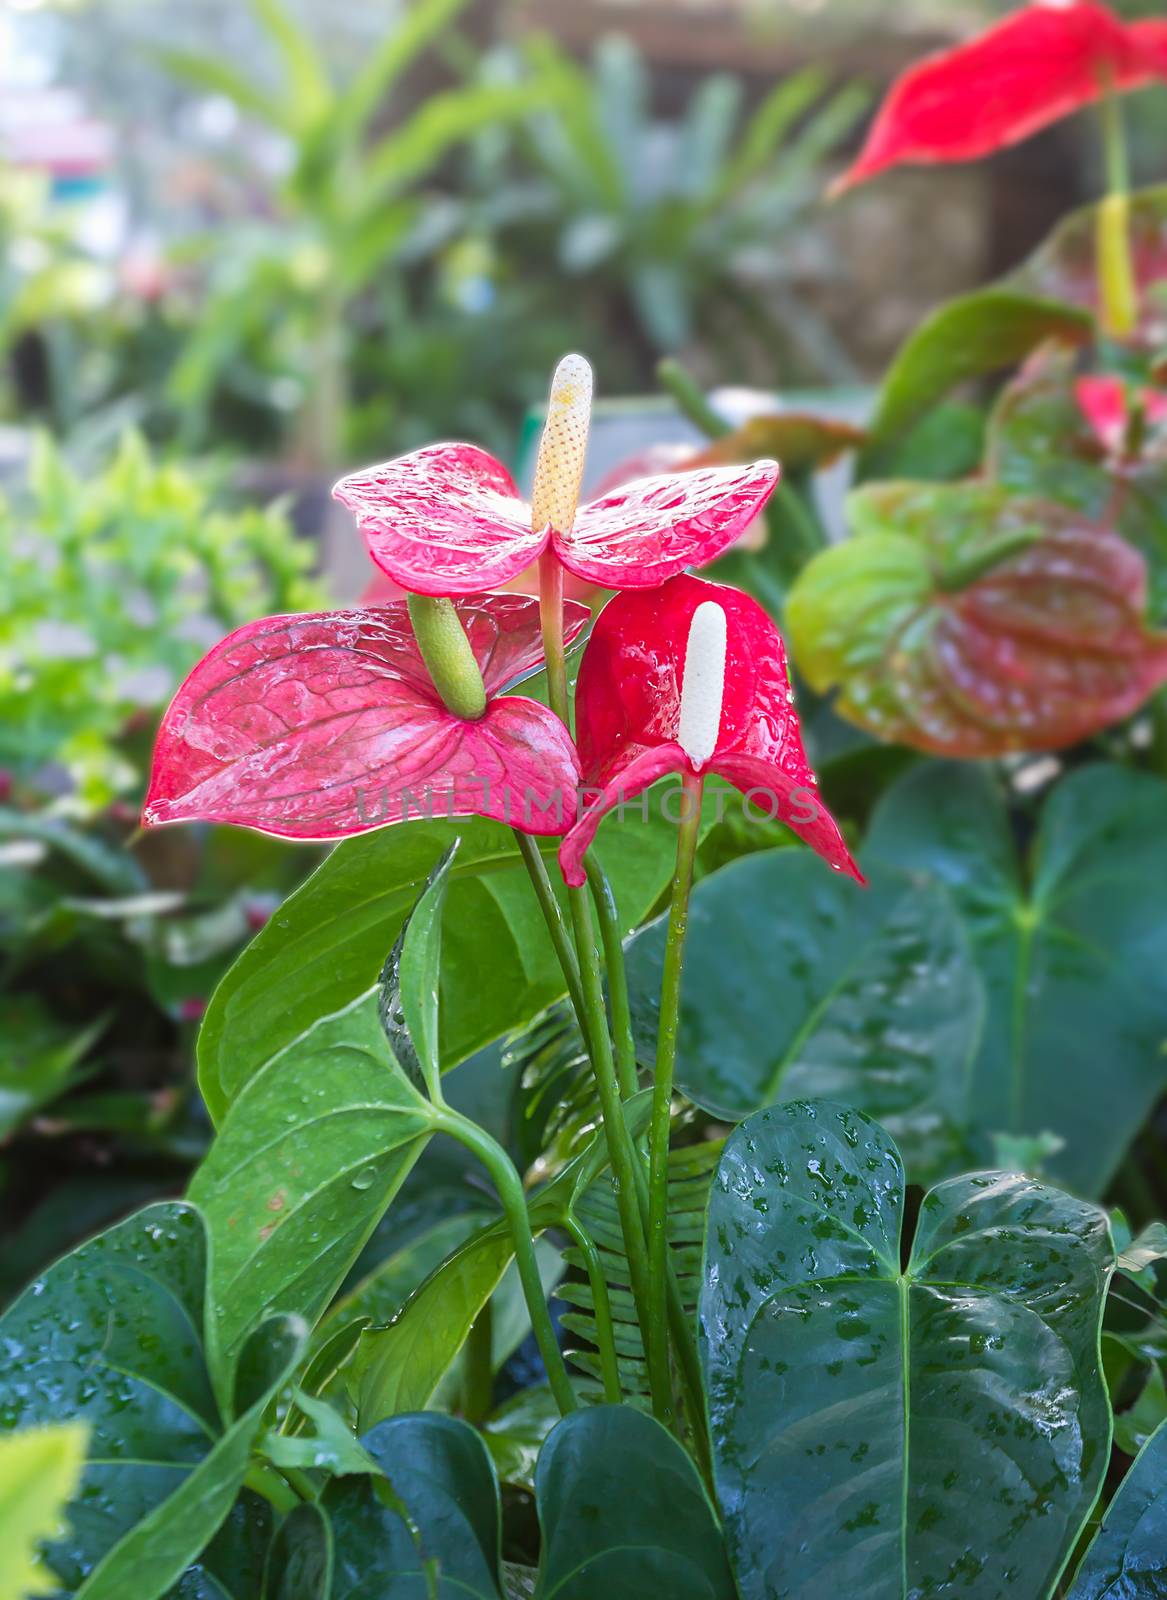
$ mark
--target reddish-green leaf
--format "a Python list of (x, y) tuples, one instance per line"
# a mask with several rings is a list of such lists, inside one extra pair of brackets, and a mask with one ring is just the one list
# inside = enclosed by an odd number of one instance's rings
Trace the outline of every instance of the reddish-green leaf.
[(869, 486), (851, 497), (850, 513), (859, 536), (814, 558), (798, 580), (787, 606), (788, 637), (800, 667), (815, 690), (839, 689), (839, 713), (884, 739), (956, 757), (992, 757), (1012, 751), (1060, 748), (1089, 736), (1133, 711), (1167, 675), (1167, 637), (1145, 628), (1146, 571), (1141, 556), (1113, 531), (1061, 506), (1014, 495), (999, 485), (979, 482), (956, 485), (894, 483)]
[(840, 418), (816, 413), (792, 411), (756, 416), (734, 430), (719, 437), (686, 462), (687, 467), (751, 462), (763, 457), (776, 458), (787, 473), (831, 464), (846, 452), (863, 445), (867, 431)]

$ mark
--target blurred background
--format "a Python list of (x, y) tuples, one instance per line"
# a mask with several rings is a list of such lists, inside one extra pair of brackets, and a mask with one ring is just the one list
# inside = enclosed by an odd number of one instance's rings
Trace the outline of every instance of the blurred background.
[[(5, 1214), (1, 1295), (56, 1251), (152, 1193), (178, 1188), (208, 1135), (190, 1070), (193, 1033), (215, 979), (317, 857), (241, 831), (182, 829), (142, 838), (135, 827), (154, 727), (177, 682), (213, 640), (252, 616), (354, 599), (371, 576), (350, 521), (336, 515), (327, 491), (343, 469), (447, 436), (482, 442), (519, 471), (554, 361), (571, 348), (591, 358), (603, 400), (591, 470), (685, 431), (655, 385), (658, 359), (676, 355), (703, 385), (727, 389), (726, 412), (807, 397), (858, 420), (886, 360), (929, 307), (1015, 266), (1069, 207), (1101, 192), (1096, 137), (1088, 114), (976, 166), (900, 171), (827, 206), (823, 189), (857, 149), (872, 108), (898, 70), (1009, 8), (958, 0), (238, 0), (0, 0), (0, 946), (0, 1196)], [(1136, 181), (1153, 176), (1167, 121), (1167, 95), (1147, 94), (1129, 102)]]

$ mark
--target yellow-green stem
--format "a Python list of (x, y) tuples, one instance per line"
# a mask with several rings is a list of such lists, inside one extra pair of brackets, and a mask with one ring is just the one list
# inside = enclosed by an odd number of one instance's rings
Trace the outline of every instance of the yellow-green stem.
[(668, 1298), (667, 1277), (668, 1245), (668, 1169), (673, 1083), (685, 939), (701, 812), (703, 777), (686, 772), (683, 780), (684, 809), (678, 829), (676, 861), (665, 947), (650, 1138), (648, 1247), (649, 1251), (649, 1317), (645, 1336), (653, 1352), (650, 1363), (668, 1360)]
[(1108, 193), (1097, 207), (1096, 252), (1100, 312), (1103, 329), (1110, 337), (1123, 338), (1133, 332), (1137, 322), (1137, 286), (1134, 273), (1130, 240), (1129, 161), (1121, 103), (1109, 81), (1099, 102)]
[(532, 1229), (521, 1177), (505, 1150), (480, 1126), (444, 1104), (438, 1110), (437, 1127), (455, 1138), (478, 1157), (486, 1168), (500, 1200), (510, 1231), (516, 1266), (535, 1337), (558, 1409), (564, 1417), (576, 1408), (577, 1403), (555, 1334), (539, 1274)]
[(583, 1259), (592, 1295), (597, 1348), (599, 1353), (605, 1400), (611, 1404), (619, 1404), (623, 1400), (609, 1294), (599, 1250), (593, 1240), (574, 1215), (569, 1213), (564, 1222), (564, 1228), (578, 1248)]
[(555, 553), (550, 548), (540, 557), (539, 568), (540, 594), (540, 615), (550, 707), (565, 725), (570, 727), (564, 639), (563, 608), (563, 569)]
[(607, 978), (618, 1079), (622, 1097), (626, 1100), (636, 1094), (639, 1087), (630, 1004), (617, 904), (609, 881), (593, 851), (585, 859), (587, 877), (600, 927)]

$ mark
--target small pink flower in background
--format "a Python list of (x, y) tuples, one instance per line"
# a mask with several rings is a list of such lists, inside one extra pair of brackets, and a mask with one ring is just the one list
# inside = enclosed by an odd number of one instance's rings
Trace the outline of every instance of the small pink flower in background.
[(435, 596), (450, 596), (508, 583), (551, 549), (568, 573), (607, 589), (654, 587), (689, 566), (706, 563), (729, 547), (751, 522), (777, 483), (779, 467), (772, 460), (643, 478), (614, 489), (579, 509), (570, 531), (548, 526), (533, 530), (531, 507), (522, 499), (508, 471), (490, 454), (470, 444), (438, 444), (346, 477), (334, 488), (334, 496), (354, 513), (374, 562), (408, 591)]
[(897, 165), (971, 161), (1022, 141), (1048, 125), (1099, 99), (1108, 87), (1123, 93), (1167, 77), (1167, 21), (1155, 20), (1127, 23), (1095, 0), (1046, 0), (1025, 6), (958, 47), (933, 54), (912, 66), (893, 83), (877, 114), (859, 158), (832, 188), (836, 194)]
[[(576, 719), (581, 768), (585, 784), (601, 791), (563, 840), (559, 861), (568, 884), (585, 882), (583, 859), (605, 814), (670, 772), (714, 772), (747, 794), (754, 790), (793, 830), (835, 868), (863, 881), (833, 819), (813, 792), (816, 782), (803, 750), (782, 641), (774, 622), (754, 600), (737, 590), (686, 575), (674, 578), (657, 591), (618, 594), (600, 613), (585, 648), (577, 685)], [(695, 687), (695, 695), (706, 699), (705, 749), (698, 749), (687, 736), (685, 700), (694, 703), (694, 692), (686, 693), (688, 650), (696, 611), (709, 602), (724, 613), (722, 665), (715, 693), (705, 685)]]
[[(1131, 416), (1131, 387), (1120, 377), (1109, 375), (1089, 375), (1077, 379), (1074, 386), (1075, 400), (1099, 442), (1110, 456), (1120, 458), (1127, 454)], [(1153, 430), (1160, 430), (1167, 426), (1167, 393), (1157, 389), (1143, 387), (1133, 390), (1135, 404), (1142, 410), (1145, 423)]]
[[(463, 597), (456, 605), (488, 694), (485, 715), (473, 721), (448, 710), (431, 682), (403, 601), (378, 609), (268, 618), (246, 625), (215, 646), (181, 686), (160, 727), (142, 821), (147, 826), (198, 820), (242, 825), (287, 838), (333, 840), (419, 815), (483, 815), (535, 834), (561, 834), (574, 818), (579, 765), (569, 732), (550, 710), (527, 697), (500, 695), (505, 687), (542, 665), (538, 602), (518, 595), (483, 594)], [(566, 638), (576, 637), (589, 617), (585, 607), (566, 603)]]

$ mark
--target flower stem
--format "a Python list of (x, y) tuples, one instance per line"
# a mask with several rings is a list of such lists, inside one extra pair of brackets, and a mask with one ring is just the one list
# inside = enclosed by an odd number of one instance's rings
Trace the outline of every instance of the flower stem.
[(605, 1401), (611, 1404), (619, 1404), (623, 1400), (609, 1294), (599, 1251), (595, 1243), (574, 1215), (570, 1212), (562, 1224), (582, 1255), (592, 1295), (597, 1348), (599, 1352)]
[(577, 1404), (553, 1327), (540, 1279), (526, 1199), (517, 1169), (501, 1145), (472, 1120), (444, 1104), (438, 1108), (437, 1127), (459, 1141), (482, 1161), (498, 1194), (511, 1234), (517, 1270), (536, 1340), (558, 1408), (563, 1416), (576, 1409)]
[(1104, 333), (1122, 339), (1134, 330), (1137, 320), (1137, 289), (1131, 253), (1129, 188), (1130, 184), (1129, 158), (1122, 109), (1112, 81), (1107, 80), (1100, 102), (1100, 113), (1107, 186), (1107, 193), (1098, 206), (1096, 228), (1096, 251), (1100, 312)]
[(555, 553), (549, 549), (539, 558), (540, 615), (550, 707), (565, 725), (570, 728), (564, 638), (563, 609), (563, 569)]
[(629, 994), (617, 905), (610, 883), (597, 857), (592, 851), (585, 859), (588, 884), (599, 921), (607, 978), (619, 1085), (622, 1098), (626, 1100), (637, 1093), (639, 1087)]
[(407, 598), (408, 611), (420, 652), (435, 686), (445, 705), (454, 715), (469, 720), (481, 719), (486, 709), (486, 697), (481, 673), (464, 628), (451, 600), (411, 594)]
[(550, 937), (562, 970), (575, 1013), (583, 1028), (583, 1002), (580, 987), (579, 968), (571, 938), (559, 901), (555, 894), (540, 850), (532, 837), (516, 829), (515, 836), (519, 850), (525, 864)]
[(649, 1208), (648, 1240), (650, 1285), (647, 1337), (656, 1361), (667, 1360), (668, 1162), (671, 1125), (671, 1109), (685, 937), (701, 813), (703, 778), (688, 771), (684, 775), (684, 811), (678, 830), (676, 859), (665, 948), (650, 1141)]

